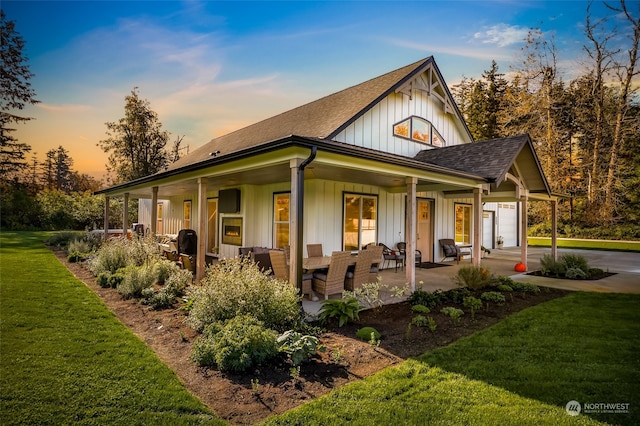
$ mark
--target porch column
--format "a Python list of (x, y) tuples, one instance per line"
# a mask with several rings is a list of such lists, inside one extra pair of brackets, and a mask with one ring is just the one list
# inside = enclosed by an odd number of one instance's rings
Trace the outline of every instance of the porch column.
[(521, 262), (526, 266), (528, 271), (527, 259), (528, 253), (528, 240), (527, 236), (528, 220), (528, 199), (527, 195), (524, 195), (521, 200), (522, 215), (521, 230)]
[(473, 209), (474, 215), (473, 222), (472, 257), (472, 262), (473, 266), (480, 266), (481, 260), (482, 223), (483, 214), (482, 197), (482, 193), (480, 188), (475, 188), (473, 191)]
[(109, 236), (109, 211), (110, 197), (106, 195), (105, 194), (104, 215), (104, 224), (103, 222), (104, 230), (104, 241), (108, 240)]
[(196, 281), (200, 281), (205, 276), (206, 242), (207, 209), (207, 178), (198, 178), (197, 182), (198, 184), (198, 221), (196, 233), (197, 233), (196, 273)]
[(552, 257), (556, 260), (558, 259), (557, 236), (557, 200), (551, 200), (551, 225), (552, 229), (551, 242), (551, 253)]
[(150, 232), (152, 236), (156, 236), (157, 226), (157, 211), (158, 191), (158, 187), (156, 186), (152, 188), (151, 212), (151, 217)]
[(299, 169), (303, 159), (290, 159), (291, 179), (290, 209), (289, 212), (290, 216), (289, 241), (290, 249), (289, 262), (289, 271), (290, 283), (300, 290), (302, 287), (302, 266), (300, 263), (303, 256), (302, 239), (299, 231), (302, 227), (298, 226), (302, 219), (298, 214), (298, 206), (303, 188), (299, 188), (299, 181), (298, 177)]
[(125, 193), (124, 195), (123, 204), (123, 236), (124, 238), (128, 238), (128, 213), (129, 193)]
[(410, 283), (411, 291), (415, 291), (415, 258), (416, 240), (417, 236), (416, 231), (417, 205), (416, 197), (417, 193), (416, 187), (417, 185), (417, 177), (409, 177), (406, 179), (407, 189), (406, 221), (405, 228), (406, 250), (405, 256), (406, 268), (405, 267), (407, 283)]

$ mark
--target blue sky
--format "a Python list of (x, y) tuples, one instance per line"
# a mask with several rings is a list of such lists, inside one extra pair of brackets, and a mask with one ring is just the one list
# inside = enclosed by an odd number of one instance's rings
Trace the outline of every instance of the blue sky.
[[(432, 55), (450, 86), (467, 77), (479, 77), (494, 58), (504, 73), (517, 61), (528, 29), (535, 27), (554, 37), (560, 54), (560, 67), (569, 78), (585, 55), (582, 49), (587, 1), (535, 1), (517, 0), (483, 1), (336, 1), (320, 2), (302, 1), (264, 2), (232, 1), (1, 1), (8, 20), (15, 20), (18, 33), (24, 38), (31, 71), (36, 75), (31, 81), (41, 103), (26, 110), (35, 119), (19, 127), (16, 137), (31, 145), (41, 160), (47, 151), (63, 145), (74, 160), (74, 169), (101, 178), (107, 156), (95, 145), (106, 136), (106, 122), (119, 120), (124, 114), (124, 99), (135, 86), (157, 114), (165, 129), (184, 138), (192, 151), (212, 138)], [(601, 2), (593, 5), (594, 16), (607, 14)]]

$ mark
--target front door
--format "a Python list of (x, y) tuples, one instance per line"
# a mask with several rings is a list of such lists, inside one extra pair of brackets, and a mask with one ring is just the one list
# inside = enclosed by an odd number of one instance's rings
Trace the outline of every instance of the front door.
[(416, 249), (422, 251), (422, 262), (429, 262), (433, 261), (433, 223), (432, 218), (433, 204), (433, 200), (418, 198), (417, 201), (417, 217), (416, 230), (417, 236), (416, 245)]

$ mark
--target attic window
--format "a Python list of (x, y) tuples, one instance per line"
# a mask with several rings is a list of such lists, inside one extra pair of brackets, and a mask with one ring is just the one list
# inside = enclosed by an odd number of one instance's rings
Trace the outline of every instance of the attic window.
[(399, 137), (422, 143), (440, 147), (444, 146), (445, 142), (439, 132), (434, 128), (430, 122), (417, 116), (413, 116), (398, 123), (393, 126), (393, 135)]

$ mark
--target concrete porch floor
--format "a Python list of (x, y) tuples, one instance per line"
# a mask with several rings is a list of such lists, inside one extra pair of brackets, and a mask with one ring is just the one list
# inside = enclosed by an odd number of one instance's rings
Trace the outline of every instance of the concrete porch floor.
[[(584, 256), (592, 267), (597, 267), (609, 272), (615, 272), (616, 275), (595, 281), (565, 280), (533, 276), (516, 273), (513, 268), (520, 259), (520, 247), (500, 249), (492, 249), (491, 254), (481, 260), (481, 265), (495, 275), (509, 276), (516, 281), (544, 286), (577, 291), (589, 291), (631, 293), (640, 294), (640, 253), (593, 250), (559, 249), (559, 254), (572, 253)], [(454, 261), (438, 262), (448, 266), (426, 269), (416, 268), (416, 288), (421, 288), (426, 291), (445, 290), (457, 288), (453, 278), (460, 267), (472, 264), (467, 257), (458, 264)], [(390, 288), (396, 286), (401, 287), (407, 284), (404, 270), (397, 271), (392, 267), (381, 271), (381, 283)], [(528, 252), (528, 271), (537, 271), (540, 267), (540, 259), (545, 254), (550, 253), (550, 248), (529, 247)], [(320, 310), (322, 297), (317, 301), (303, 300), (303, 308), (309, 315), (315, 315)], [(394, 303), (401, 300), (394, 297), (390, 291), (383, 290), (379, 296), (384, 303)], [(329, 296), (333, 299), (341, 298), (340, 294)]]

